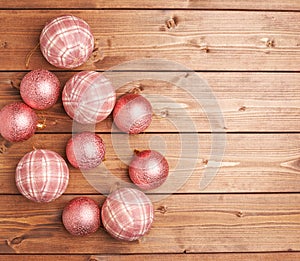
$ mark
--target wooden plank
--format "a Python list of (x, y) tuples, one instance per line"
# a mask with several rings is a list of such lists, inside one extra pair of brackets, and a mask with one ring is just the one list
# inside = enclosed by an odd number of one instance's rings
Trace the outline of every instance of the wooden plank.
[[(140, 10), (137, 15), (135, 10), (73, 10), (72, 13), (86, 20), (90, 25), (100, 48), (97, 55), (85, 65), (77, 69), (104, 70), (125, 62), (143, 58), (162, 58), (179, 62), (194, 70), (224, 70), (229, 71), (233, 70), (278, 71), (299, 71), (300, 54), (299, 37), (300, 26), (298, 22), (300, 18), (300, 12), (251, 12), (209, 11), (157, 10)], [(32, 10), (28, 11), (4, 10), (0, 12), (2, 20), (0, 27), (1, 42), (0, 63), (0, 70), (26, 70), (25, 59), (29, 52), (37, 45), (40, 32), (47, 21), (52, 18), (66, 13), (66, 11), (54, 10)], [(47, 63), (38, 50), (32, 55), (29, 66), (30, 69), (42, 67), (56, 69)], [(167, 28), (169, 19), (174, 19), (174, 28)]]
[[(65, 230), (61, 222), (61, 211), (66, 203), (75, 196), (64, 196), (50, 204), (42, 204), (32, 203), (20, 196), (2, 196), (0, 203), (1, 230), (0, 241), (0, 247), (1, 253), (18, 253), (22, 254), (43, 253), (60, 254), (64, 253), (73, 254), (116, 254), (153, 253), (236, 252), (294, 251), (300, 251), (300, 210), (299, 206), (300, 194), (265, 195), (222, 195), (174, 195), (155, 204), (155, 220), (151, 230), (143, 239), (138, 242), (127, 243), (113, 239), (102, 229), (89, 237), (81, 238), (71, 236)], [(91, 197), (101, 204), (104, 199), (101, 195)]]
[(139, 260), (148, 261), (153, 261), (151, 260), (162, 261), (166, 260), (169, 261), (179, 261), (183, 260), (192, 261), (198, 260), (207, 261), (238, 261), (242, 260), (261, 261), (261, 260), (268, 261), (294, 261), (300, 259), (300, 253), (282, 252), (284, 253), (241, 253), (233, 254), (229, 253), (223, 254), (171, 254), (129, 255), (62, 255), (4, 255), (0, 256), (1, 261), (11, 260), (26, 261), (41, 261), (39, 260), (48, 261), (56, 260), (59, 261), (65, 261), (66, 259), (69, 261), (141, 261)]
[[(200, 193), (275, 192), (299, 192), (300, 180), (299, 169), (300, 147), (300, 134), (228, 134), (226, 138), (226, 147), (222, 158), (222, 144), (213, 145), (211, 135), (205, 134), (196, 135), (190, 134), (154, 134), (150, 135), (146, 134), (129, 137), (115, 134), (113, 137), (108, 134), (101, 136), (105, 142), (107, 150), (105, 162), (97, 169), (87, 172), (82, 172), (70, 167), (70, 181), (66, 194), (97, 193), (97, 189), (101, 192), (108, 192), (118, 182), (125, 182), (130, 183), (127, 170), (134, 149), (142, 150), (150, 148), (158, 150), (166, 156), (170, 166), (170, 176), (167, 183), (157, 191), (152, 193)], [(4, 154), (0, 154), (0, 180), (1, 194), (18, 194), (14, 180), (15, 167), (24, 154), (31, 151), (33, 147), (40, 149), (49, 149), (57, 152), (65, 158), (65, 146), (72, 134), (50, 135), (37, 134), (30, 140), (23, 143), (17, 143), (8, 148)], [(200, 189), (200, 183), (209, 170), (214, 171), (215, 177), (208, 187), (204, 190)], [(210, 149), (217, 150), (220, 155), (213, 155)], [(194, 146), (198, 139), (199, 147)]]
[(171, 8), (188, 9), (218, 9), (225, 10), (225, 9), (234, 10), (300, 10), (300, 5), (298, 0), (286, 0), (285, 1), (275, 0), (268, 2), (257, 0), (248, 1), (240, 0), (192, 0), (170, 0), (166, 2), (157, 0), (148, 1), (122, 0), (113, 0), (109, 1), (101, 0), (89, 0), (82, 2), (83, 1), (72, 0), (58, 1), (60, 0), (42, 1), (34, 0), (30, 1), (26, 0), (12, 1), (0, 0), (0, 7), (3, 8), (17, 9), (38, 8), (52, 8), (56, 9), (75, 8), (81, 8), (85, 9), (89, 8), (93, 9), (98, 8), (132, 8), (136, 9), (143, 8), (141, 9), (147, 8), (151, 9), (156, 8), (173, 9)]
[[(183, 82), (187, 80), (185, 72), (179, 73), (170, 72), (156, 73), (154, 80), (147, 80), (148, 73), (119, 72), (110, 74), (110, 78), (117, 86), (122, 86), (118, 80), (129, 83), (117, 89), (118, 96), (135, 88), (140, 88), (142, 94), (149, 98), (153, 106), (154, 114), (153, 120), (146, 132), (192, 132), (199, 131), (254, 132), (261, 131), (265, 132), (300, 131), (300, 93), (298, 85), (300, 81), (300, 74), (296, 73), (203, 73), (193, 74), (197, 80), (195, 85), (182, 86)], [(59, 99), (58, 103), (48, 111), (38, 112), (40, 122), (46, 120), (47, 127), (39, 132), (72, 132), (72, 120), (67, 116)], [(25, 72), (1, 72), (0, 77), (0, 108), (9, 103), (20, 100), (18, 86)], [(95, 126), (96, 131), (101, 132), (117, 131), (112, 126), (112, 118), (110, 117)], [(63, 84), (75, 73), (59, 72), (57, 75)]]

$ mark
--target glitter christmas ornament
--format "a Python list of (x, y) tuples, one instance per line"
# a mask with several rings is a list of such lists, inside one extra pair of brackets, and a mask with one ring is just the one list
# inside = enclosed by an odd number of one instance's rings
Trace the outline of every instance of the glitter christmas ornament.
[(0, 131), (2, 136), (7, 140), (11, 142), (18, 142), (26, 140), (33, 136), (35, 132), (37, 124), (37, 116), (35, 112), (31, 108), (25, 104), (21, 102), (16, 102), (7, 105), (1, 109), (0, 114)]
[(26, 104), (35, 109), (40, 110), (45, 110), (50, 108), (56, 103), (60, 93), (60, 83), (57, 77), (52, 73), (46, 70), (38, 69), (39, 70), (34, 70), (26, 74), (22, 80), (20, 86), (20, 93), (23, 100)]
[(69, 161), (73, 167), (82, 169), (83, 170), (87, 170), (95, 168), (100, 165), (104, 158), (105, 154), (105, 146), (103, 140), (97, 135), (91, 132), (85, 132), (78, 134), (74, 135), (68, 142), (66, 148), (66, 154)]
[(40, 36), (40, 48), (42, 53), (49, 63), (59, 68), (66, 68), (71, 69), (79, 66), (83, 64), (88, 60), (92, 53), (94, 48), (94, 39), (89, 25), (83, 20), (72, 15), (64, 15), (56, 18), (47, 23), (43, 29)]
[(100, 226), (100, 209), (95, 201), (87, 197), (77, 197), (70, 201), (65, 207), (62, 215), (62, 219), (64, 226), (69, 233), (76, 236), (84, 236), (89, 235), (97, 231)]
[(67, 187), (69, 179), (69, 170), (67, 164), (61, 156), (55, 152), (48, 150), (35, 150), (28, 153), (22, 158), (18, 164), (16, 169), (16, 173), (15, 177), (16, 185), (21, 194), (27, 198), (35, 202), (50, 202), (56, 199), (62, 195), (65, 191)]
[(114, 107), (116, 99), (116, 94), (111, 82), (100, 73), (93, 71), (83, 71), (74, 75), (66, 84), (63, 91), (62, 96), (63, 105), (66, 112), (71, 118), (78, 122), (82, 124), (95, 124), (107, 118), (112, 111)]
[(138, 94), (125, 94), (117, 101), (115, 107), (113, 111), (113, 117), (115, 125), (122, 131), (131, 134), (137, 134), (143, 132), (151, 124), (152, 118), (152, 107), (150, 103), (147, 99), (142, 96)]
[(144, 190), (148, 190), (155, 189), (162, 185), (168, 177), (169, 170), (169, 166), (167, 161), (163, 155), (156, 151), (152, 150), (145, 150), (140, 152), (135, 150), (135, 154), (129, 166), (129, 175), (132, 181), (139, 187)]
[(149, 198), (142, 192), (138, 190), (130, 188), (120, 188), (109, 195), (104, 203), (102, 207), (101, 213), (102, 221), (103, 225), (110, 235), (117, 239), (128, 241), (132, 241), (136, 240), (140, 238), (147, 232), (148, 232), (152, 224), (154, 217), (153, 205)]

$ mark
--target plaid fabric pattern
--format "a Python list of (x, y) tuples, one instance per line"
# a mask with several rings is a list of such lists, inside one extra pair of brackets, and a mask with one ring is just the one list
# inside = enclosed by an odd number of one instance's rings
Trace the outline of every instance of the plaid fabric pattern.
[(95, 124), (105, 119), (112, 111), (114, 107), (116, 100), (116, 94), (111, 82), (100, 73), (93, 71), (83, 71), (74, 75), (66, 84), (63, 91), (62, 96), (63, 105), (68, 115), (75, 120), (80, 123), (85, 124)]
[(36, 150), (26, 154), (20, 161), (17, 166), (15, 179), (18, 190), (27, 198), (33, 201), (38, 202), (49, 202), (55, 200), (63, 194), (67, 187), (69, 179), (69, 170), (67, 165), (63, 158), (58, 154), (52, 151), (46, 150)]
[(94, 48), (94, 38), (91, 32), (89, 25), (83, 20), (74, 16), (70, 15), (58, 17), (48, 23), (43, 29), (40, 36), (40, 47), (43, 54), (47, 61), (53, 65), (60, 68), (74, 68), (79, 66), (86, 62), (92, 53)]
[(115, 191), (108, 196), (102, 207), (101, 214), (102, 218), (102, 222), (106, 230), (115, 238), (123, 240), (130, 241), (136, 240), (143, 236), (150, 228), (154, 218), (153, 206), (149, 198), (142, 192), (138, 190), (130, 188), (122, 188)]

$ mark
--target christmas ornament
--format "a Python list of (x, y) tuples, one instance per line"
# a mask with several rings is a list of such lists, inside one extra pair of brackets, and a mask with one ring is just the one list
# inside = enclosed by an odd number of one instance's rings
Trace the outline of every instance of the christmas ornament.
[(130, 188), (120, 188), (109, 195), (103, 205), (101, 212), (102, 222), (105, 228), (109, 234), (118, 239), (128, 241), (133, 241), (138, 239), (144, 235), (150, 228), (154, 218), (153, 206), (149, 198), (142, 192), (138, 190)]
[(102, 74), (92, 71), (83, 71), (74, 75), (66, 84), (63, 91), (62, 96), (63, 105), (68, 115), (76, 121), (82, 124), (95, 124), (107, 118), (113, 109), (114, 105), (115, 105), (116, 95), (115, 91), (109, 80), (105, 78)]
[(152, 120), (152, 107), (150, 103), (147, 99), (142, 96), (138, 94), (125, 94), (117, 101), (115, 107), (113, 111), (113, 117), (115, 125), (122, 131), (128, 133), (133, 134), (137, 134), (144, 131), (150, 124)]
[(69, 179), (69, 170), (67, 164), (61, 156), (55, 152), (48, 150), (35, 150), (26, 154), (20, 161), (17, 166), (15, 179), (18, 190), (27, 198), (33, 201), (38, 202), (50, 202), (56, 199), (62, 195), (65, 191), (67, 187)]
[(104, 158), (105, 154), (105, 146), (103, 140), (97, 135), (91, 132), (82, 132), (84, 133), (77, 134), (70, 139), (67, 144), (66, 149), (66, 154), (69, 161), (73, 167), (78, 168), (85, 170), (92, 169), (100, 165)]
[(18, 142), (26, 140), (33, 136), (35, 132), (37, 123), (37, 116), (35, 112), (31, 108), (25, 104), (21, 102), (17, 102), (6, 105), (0, 112), (0, 131), (2, 136), (7, 140), (11, 142)]
[(71, 69), (79, 66), (86, 62), (93, 52), (94, 46), (94, 39), (89, 25), (83, 20), (72, 15), (66, 15), (64, 16), (58, 17), (50, 21), (43, 29), (40, 36), (40, 48), (42, 53), (49, 63), (59, 68), (66, 68)]
[(132, 181), (140, 188), (145, 190), (149, 190), (157, 188), (163, 184), (167, 178), (169, 171), (169, 166), (167, 161), (165, 157), (158, 152), (153, 150), (145, 150), (140, 152), (135, 150), (135, 154), (129, 166), (129, 174)]
[(35, 109), (40, 110), (45, 110), (51, 107), (56, 103), (60, 93), (60, 83), (57, 77), (52, 73), (46, 70), (37, 69), (39, 70), (34, 70), (25, 75), (21, 82), (20, 87), (20, 93), (23, 100), (26, 104)]
[(87, 197), (77, 197), (70, 201), (65, 207), (63, 211), (62, 218), (63, 224), (67, 231), (71, 234), (77, 236), (84, 236), (89, 235), (97, 231), (100, 225), (100, 209), (95, 201)]

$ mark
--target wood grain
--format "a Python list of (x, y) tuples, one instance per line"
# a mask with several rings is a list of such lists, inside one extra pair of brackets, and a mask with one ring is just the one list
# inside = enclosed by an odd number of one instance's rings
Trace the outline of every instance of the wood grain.
[[(300, 12), (248, 12), (212, 11), (154, 10), (141, 10), (137, 12), (133, 10), (73, 10), (72, 14), (83, 18), (90, 24), (99, 48), (97, 54), (85, 65), (77, 69), (104, 70), (125, 62), (143, 58), (162, 58), (179, 62), (194, 70), (221, 70), (230, 71), (234, 70), (243, 71), (251, 70), (258, 71), (299, 71), (300, 54), (299, 37), (300, 26), (298, 22), (300, 18)], [(52, 18), (66, 13), (66, 11), (56, 10), (32, 10), (28, 11), (18, 10), (5, 10), (0, 12), (2, 20), (0, 27), (0, 49), (0, 70), (26, 70), (25, 59), (29, 52), (37, 45), (40, 33), (44, 25)], [(29, 69), (42, 67), (54, 70), (41, 55), (40, 51), (36, 51), (30, 59)]]
[(112, 8), (129, 8), (140, 9), (138, 8), (146, 9), (158, 8), (169, 9), (175, 8), (184, 9), (209, 9), (250, 10), (300, 10), (300, 3), (296, 0), (284, 0), (286, 1), (274, 0), (269, 2), (257, 0), (248, 1), (238, 0), (173, 0), (165, 1), (153, 0), (149, 1), (143, 0), (144, 1), (126, 0), (113, 0), (109, 1), (101, 0), (89, 0), (82, 2), (83, 1), (72, 0), (58, 1), (60, 0), (42, 1), (34, 0), (30, 1), (26, 0), (12, 1), (0, 0), (0, 7), (3, 8), (16, 9), (39, 8), (46, 8), (63, 9), (67, 8), (74, 9), (74, 8), (78, 9), (83, 8), (83, 9)]
[[(289, 261), (300, 260), (300, 133), (300, 93), (299, 89), (300, 35), (300, 2), (296, 0), (251, 1), (237, 0), (172, 0), (168, 1), (102, 0), (51, 0), (46, 1), (30, 0), (9, 1), (0, 0), (0, 109), (8, 103), (21, 100), (18, 88), (23, 75), (31, 69), (46, 68), (56, 72), (63, 85), (75, 72), (65, 72), (49, 65), (38, 50), (34, 51), (27, 68), (24, 60), (38, 43), (39, 35), (45, 23), (55, 16), (71, 13), (86, 20), (91, 26), (98, 47), (89, 62), (75, 70), (93, 70), (102, 71), (136, 59), (155, 58), (178, 62), (190, 70), (196, 71), (202, 85), (189, 85), (182, 89), (180, 85), (193, 78), (195, 74), (148, 60), (146, 72), (132, 72), (141, 69), (141, 64), (134, 66), (123, 66), (121, 72), (114, 72), (113, 82), (118, 88), (121, 82), (127, 83), (117, 91), (118, 95), (136, 88), (151, 101), (154, 109), (154, 119), (146, 134), (128, 136), (114, 133), (111, 117), (95, 126), (95, 130), (105, 141), (107, 149), (106, 159), (101, 168), (85, 173), (70, 167), (70, 181), (67, 191), (61, 198), (49, 204), (36, 204), (19, 195), (14, 180), (15, 167), (22, 156), (34, 148), (50, 149), (60, 153), (66, 160), (65, 145), (72, 134), (72, 120), (66, 116), (60, 101), (50, 110), (37, 113), (41, 122), (45, 122), (47, 126), (27, 142), (11, 144), (0, 139), (0, 261), (13, 260), (27, 261), (48, 260), (92, 261), (133, 260), (182, 260), (229, 261), (246, 260)], [(70, 236), (63, 227), (61, 220), (62, 209), (68, 201), (77, 196), (90, 196), (101, 205), (106, 198), (98, 192), (108, 192), (128, 181), (127, 166), (134, 149), (150, 148), (160, 150), (168, 159), (171, 171), (169, 179), (165, 186), (149, 195), (155, 206), (155, 221), (150, 233), (138, 242), (127, 243), (114, 240), (102, 228), (90, 237), (78, 238)], [(211, 183), (203, 190), (198, 186), (210, 170), (218, 171)], [(152, 71), (158, 71), (153, 80), (149, 80)], [(78, 130), (88, 128), (93, 131), (93, 127), (77, 126)], [(212, 131), (220, 131), (220, 136), (212, 135)], [(104, 174), (106, 169), (116, 176)], [(109, 177), (117, 178), (111, 184)], [(213, 138), (220, 137), (215, 145)]]
[(1, 261), (13, 260), (24, 261), (54, 261), (52, 260), (61, 261), (108, 261), (153, 261), (151, 260), (160, 261), (180, 261), (184, 260), (191, 261), (199, 260), (204, 261), (238, 261), (242, 260), (261, 261), (283, 261), (281, 260), (290, 261), (294, 261), (300, 258), (300, 253), (282, 252), (284, 253), (238, 253), (234, 254), (230, 253), (218, 254), (156, 254), (146, 255), (148, 254), (140, 255), (74, 255), (32, 255), (34, 256), (26, 255), (4, 255), (0, 256)]
[[(227, 134), (226, 139), (226, 147), (222, 155), (221, 143), (216, 146), (212, 141), (212, 136), (207, 134), (196, 135), (192, 134), (147, 134), (135, 136), (117, 135), (111, 136), (107, 134), (101, 136), (105, 142), (107, 150), (105, 162), (97, 170), (82, 172), (71, 167), (70, 180), (66, 194), (97, 193), (97, 188), (101, 192), (108, 192), (119, 182), (130, 182), (127, 171), (134, 149), (142, 150), (150, 148), (158, 150), (166, 156), (170, 166), (170, 176), (166, 185), (152, 193), (200, 193), (273, 192), (299, 192), (300, 182), (300, 134)], [(65, 151), (65, 146), (72, 134), (48, 135), (37, 134), (28, 142), (12, 144), (4, 154), (0, 154), (0, 180), (1, 194), (18, 194), (14, 181), (15, 167), (24, 154), (32, 150), (32, 148), (53, 150), (62, 155), (66, 160)], [(215, 171), (216, 176), (208, 187), (204, 190), (200, 190), (200, 182), (210, 169)], [(211, 148), (221, 154), (219, 156), (211, 153)], [(195, 146), (195, 141), (199, 143), (198, 152)], [(215, 162), (221, 158), (223, 162)]]
[[(110, 74), (110, 78), (117, 88), (118, 96), (133, 89), (137, 88), (151, 101), (155, 115), (152, 124), (146, 131), (151, 133), (156, 132), (193, 132), (200, 131), (252, 132), (259, 131), (270, 132), (289, 131), (294, 132), (300, 130), (300, 93), (298, 85), (300, 81), (300, 74), (296, 73), (208, 73), (188, 74), (184, 72), (167, 72), (155, 73), (153, 80), (142, 80), (148, 78), (149, 73), (127, 72), (116, 72)], [(39, 132), (53, 133), (62, 132), (72, 132), (72, 120), (67, 116), (60, 101), (51, 109), (38, 113), (40, 121), (46, 120), (47, 127)], [(18, 87), (25, 72), (1, 72), (0, 77), (0, 108), (9, 103), (21, 100)], [(97, 132), (119, 131), (112, 127), (112, 118), (111, 117), (95, 126)], [(58, 72), (57, 75), (63, 85), (75, 72)], [(183, 86), (183, 82), (187, 80), (195, 83), (195, 85)], [(196, 81), (188, 80), (190, 76), (196, 77)], [(126, 83), (128, 78), (128, 84), (120, 85), (121, 80)], [(130, 78), (135, 80), (131, 82)]]
[[(75, 196), (64, 196), (50, 204), (40, 204), (32, 203), (20, 196), (5, 196), (0, 202), (1, 231), (0, 240), (0, 253), (52, 253), (58, 254), (67, 252), (77, 254), (109, 254), (160, 253), (231, 252), (284, 251), (300, 251), (300, 210), (299, 206), (300, 198), (299, 194), (265, 195), (216, 195), (173, 195), (155, 204), (155, 220), (150, 233), (138, 242), (121, 242), (112, 238), (102, 230), (86, 238), (75, 238), (67, 233), (64, 229), (61, 222), (61, 211), (66, 203)], [(101, 195), (91, 197), (101, 204), (104, 199)]]

